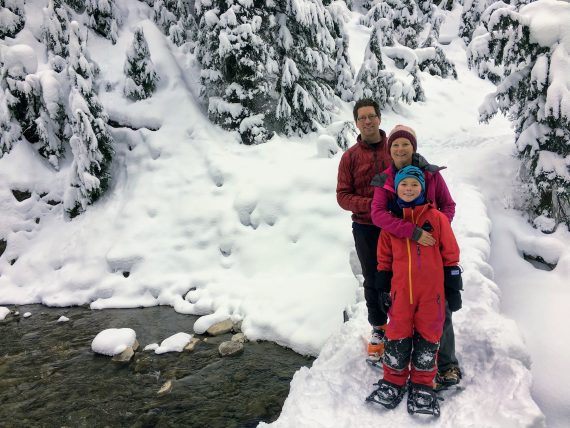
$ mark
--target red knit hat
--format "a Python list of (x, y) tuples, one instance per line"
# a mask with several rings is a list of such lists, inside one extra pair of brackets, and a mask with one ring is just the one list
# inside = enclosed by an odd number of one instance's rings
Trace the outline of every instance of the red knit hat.
[(410, 141), (412, 145), (415, 153), (417, 150), (417, 144), (416, 135), (413, 129), (404, 125), (396, 125), (392, 130), (389, 135), (388, 140), (388, 152), (390, 149), (392, 144), (396, 139), (400, 138), (404, 138)]

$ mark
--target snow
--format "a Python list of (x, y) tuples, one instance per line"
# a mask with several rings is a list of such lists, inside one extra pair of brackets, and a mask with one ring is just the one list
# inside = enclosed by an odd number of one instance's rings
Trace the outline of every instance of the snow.
[(91, 348), (95, 353), (111, 356), (117, 355), (121, 353), (126, 349), (134, 345), (136, 338), (136, 334), (134, 330), (129, 328), (109, 328), (111, 329), (106, 329), (98, 333), (92, 341)]
[(17, 70), (21, 70), (28, 74), (32, 74), (36, 72), (38, 67), (38, 60), (35, 52), (30, 46), (18, 44), (10, 46), (0, 45), (0, 60), (10, 75), (18, 75)]
[(58, 323), (67, 322), (69, 321), (69, 318), (65, 316), (63, 316), (63, 315), (59, 317), (57, 321)]
[(2, 307), (4, 306), (0, 307), (0, 321), (5, 319), (8, 314), (10, 314), (10, 310), (6, 307)]
[(32, 316), (32, 313), (31, 312), (27, 312), (23, 314), (23, 316), (24, 318), (28, 318)]
[[(191, 341), (192, 335), (182, 332), (180, 332), (173, 335), (162, 341), (160, 345), (154, 350), (156, 354), (161, 354), (169, 352), (182, 352), (185, 346)], [(151, 349), (148, 345), (144, 350)]]
[[(443, 401), (441, 419), (428, 422), (408, 415), (404, 404), (392, 412), (363, 403), (381, 374), (365, 363), (365, 343), (369, 331), (350, 227), (350, 213), (340, 210), (335, 199), (336, 176), (341, 150), (333, 154), (330, 130), (353, 118), (350, 104), (341, 103), (330, 127), (302, 138), (276, 136), (264, 145), (247, 147), (236, 144), (236, 136), (210, 124), (197, 99), (199, 78), (191, 60), (174, 55), (158, 29), (140, 13), (129, 13), (115, 43), (89, 33), (88, 50), (100, 67), (103, 84), (98, 96), (112, 119), (135, 129), (113, 131), (116, 142), (112, 189), (101, 200), (71, 222), (64, 219), (61, 204), (49, 210), (37, 208), (42, 194), (61, 201), (70, 163), (62, 163), (60, 172), (52, 170), (30, 145), (17, 142), (11, 152), (0, 159), (0, 237), (9, 243), (0, 261), (0, 305), (39, 303), (55, 306), (90, 304), (92, 309), (168, 305), (180, 313), (201, 315), (193, 329), (197, 335), (224, 318), (242, 322), (242, 330), (251, 340), (271, 340), (303, 354), (319, 356), (311, 368), (298, 370), (276, 427), (423, 426), (474, 427), (565, 426), (569, 419), (570, 373), (565, 366), (570, 347), (560, 328), (570, 323), (570, 314), (563, 303), (570, 295), (566, 282), (570, 274), (570, 233), (562, 227), (548, 236), (533, 229), (516, 209), (518, 196), (513, 180), (518, 164), (514, 154), (514, 135), (506, 118), (494, 118), (488, 125), (478, 124), (478, 108), (494, 86), (467, 69), (464, 43), (455, 37), (460, 12), (456, 7), (442, 27), (445, 54), (457, 66), (458, 80), (420, 75), (427, 101), (398, 107), (397, 112), (383, 110), (381, 127), (388, 132), (396, 123), (410, 124), (418, 134), (419, 150), (431, 162), (449, 167), (442, 172), (458, 205), (453, 227), (462, 250), (464, 277), (463, 309), (454, 315), (457, 353), (463, 370), (465, 391)], [(120, 94), (125, 53), (137, 25), (142, 25), (161, 81), (151, 99), (131, 103)], [(92, 342), (93, 351), (113, 356), (134, 343), (136, 333), (129, 328), (104, 330)], [(371, 30), (358, 24), (358, 14), (352, 12), (346, 27), (350, 37), (349, 57), (358, 71)], [(181, 332), (144, 348), (158, 353), (181, 351), (192, 335)], [(539, 270), (523, 259), (523, 253), (558, 264), (553, 271)], [(33, 191), (31, 199), (17, 203), (10, 189)], [(137, 11), (143, 6), (135, 0), (120, 2), (124, 10)], [(563, 40), (568, 30), (566, 26), (551, 36)], [(569, 80), (562, 70), (556, 77), (561, 86)], [(538, 9), (546, 0), (540, 0), (525, 7)], [(561, 169), (544, 159), (544, 168)], [(292, 43), (291, 34), (284, 34), (283, 44)], [(42, 63), (45, 54), (36, 50), (35, 57)], [(343, 324), (345, 308), (352, 318)], [(28, 8), (45, 2), (30, 0)], [(547, 41), (547, 30), (536, 33)], [(53, 96), (57, 87), (48, 82)]]

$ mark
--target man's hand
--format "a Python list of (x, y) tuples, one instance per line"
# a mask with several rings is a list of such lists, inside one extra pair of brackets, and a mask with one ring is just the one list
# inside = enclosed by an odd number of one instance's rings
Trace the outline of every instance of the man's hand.
[(435, 245), (436, 241), (430, 233), (424, 230), (423, 230), (421, 235), (417, 242), (421, 245), (424, 246), (431, 246)]

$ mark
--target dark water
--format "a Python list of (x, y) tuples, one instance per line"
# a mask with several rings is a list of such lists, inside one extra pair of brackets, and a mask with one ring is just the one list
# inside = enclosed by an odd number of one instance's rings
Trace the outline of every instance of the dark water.
[[(145, 345), (162, 340), (180, 331), (191, 333), (195, 317), (178, 314), (169, 307), (92, 311), (86, 308), (50, 308), (38, 305), (19, 306), (20, 317), (9, 316), (0, 323), (0, 427), (124, 427), (254, 427), (261, 421), (270, 422), (277, 418), (288, 393), (290, 380), (298, 368), (311, 365), (312, 360), (269, 342), (246, 343), (243, 355), (220, 358), (217, 351), (219, 343), (230, 338), (230, 334), (201, 341), (193, 352), (171, 353), (157, 355), (151, 351), (141, 352)], [(118, 363), (91, 351), (91, 343), (96, 334), (105, 328), (134, 328), (141, 347), (130, 363)], [(158, 391), (167, 380), (173, 380), (172, 392), (158, 397)], [(70, 322), (56, 323), (61, 314), (70, 318)], [(21, 317), (27, 311), (33, 314), (28, 318)]]

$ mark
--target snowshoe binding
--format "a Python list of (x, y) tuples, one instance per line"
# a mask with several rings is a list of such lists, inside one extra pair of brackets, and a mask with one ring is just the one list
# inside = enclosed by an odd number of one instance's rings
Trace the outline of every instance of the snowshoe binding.
[(366, 362), (371, 366), (377, 369), (383, 370), (383, 362), (382, 357), (372, 356), (370, 356), (366, 358)]
[(410, 414), (423, 414), (432, 415), (436, 417), (440, 417), (440, 409), (439, 402), (441, 399), (433, 388), (429, 386), (411, 383), (410, 383), (408, 392), (407, 409)]
[(374, 402), (380, 404), (388, 409), (394, 409), (401, 402), (406, 390), (405, 386), (400, 386), (384, 380), (380, 380), (377, 384), (373, 384), (378, 388), (370, 394), (366, 399), (367, 402)]

